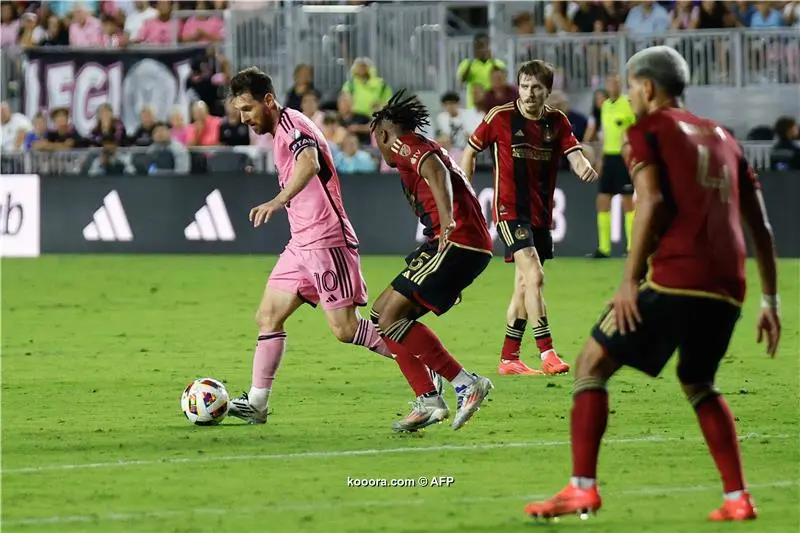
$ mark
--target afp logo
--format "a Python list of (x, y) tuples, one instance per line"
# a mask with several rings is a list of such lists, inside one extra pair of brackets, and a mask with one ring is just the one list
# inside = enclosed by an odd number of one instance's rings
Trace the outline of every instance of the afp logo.
[(37, 257), (40, 252), (40, 209), (39, 176), (3, 175), (0, 179), (0, 256), (7, 257)]

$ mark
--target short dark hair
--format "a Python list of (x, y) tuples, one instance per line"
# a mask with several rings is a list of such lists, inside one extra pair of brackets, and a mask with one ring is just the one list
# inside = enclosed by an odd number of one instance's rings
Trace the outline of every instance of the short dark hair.
[(485, 33), (477, 33), (474, 37), (473, 43), (477, 43), (478, 41), (485, 40), (489, 41), (489, 35)]
[(256, 67), (250, 67), (240, 71), (231, 79), (229, 90), (231, 97), (237, 97), (249, 92), (254, 99), (261, 100), (268, 94), (275, 94), (272, 78), (261, 70)]
[(517, 74), (517, 84), (519, 84), (522, 75), (533, 76), (545, 86), (548, 91), (552, 91), (555, 70), (552, 64), (542, 60), (531, 60), (523, 63), (519, 68)]
[(154, 124), (153, 129), (154, 130), (161, 127), (164, 127), (168, 129), (171, 129), (171, 125), (166, 122), (162, 121), (159, 121)]
[(407, 95), (405, 89), (401, 89), (391, 97), (385, 107), (373, 113), (370, 128), (373, 132), (378, 125), (383, 120), (393, 123), (405, 132), (412, 132), (419, 128), (430, 124), (428, 111), (415, 94)]
[(790, 131), (797, 123), (795, 119), (789, 116), (783, 116), (778, 118), (774, 126), (775, 135), (781, 140), (788, 140)]
[(460, 97), (457, 92), (452, 91), (448, 91), (443, 94), (441, 98), (441, 104), (452, 103), (460, 103)]

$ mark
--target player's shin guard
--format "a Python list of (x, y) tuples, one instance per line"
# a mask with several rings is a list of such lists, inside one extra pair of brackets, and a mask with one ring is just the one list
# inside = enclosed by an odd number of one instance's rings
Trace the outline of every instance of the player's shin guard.
[(725, 494), (734, 493), (745, 489), (743, 470), (733, 415), (723, 397), (714, 388), (710, 387), (688, 399), (695, 409), (698, 420), (711, 454), (721, 475)]
[(376, 353), (385, 357), (392, 359), (392, 351), (386, 345), (379, 333), (375, 325), (372, 321), (361, 318), (359, 322), (356, 332), (352, 341), (353, 344), (363, 346)]
[(263, 332), (259, 334), (253, 360), (252, 375), (252, 387), (260, 389), (271, 389), (274, 378), (279, 367), (285, 350), (286, 336), (286, 332)]
[(501, 355), (501, 360), (518, 360), (520, 357), (521, 344), (527, 324), (527, 320), (521, 319), (515, 319), (513, 324), (507, 325), (505, 338)]
[(573, 462), (573, 483), (595, 483), (600, 444), (606, 429), (609, 409), (608, 396), (605, 386), (605, 381), (599, 378), (590, 377), (576, 380), (573, 393), (573, 406), (571, 414), (571, 443)]
[[(417, 397), (429, 394), (437, 390), (431, 375), (425, 365), (416, 357), (401, 345), (383, 334), (382, 338), (388, 348), (395, 356), (394, 358), (407, 381)], [(379, 315), (374, 309), (371, 313), (371, 320), (375, 327), (377, 332), (382, 334), (378, 325), (379, 319)]]
[(404, 348), (410, 353), (418, 356), (425, 365), (451, 382), (459, 375), (463, 368), (448, 352), (434, 333), (424, 325), (415, 321), (404, 318), (399, 320), (387, 328), (385, 335)]

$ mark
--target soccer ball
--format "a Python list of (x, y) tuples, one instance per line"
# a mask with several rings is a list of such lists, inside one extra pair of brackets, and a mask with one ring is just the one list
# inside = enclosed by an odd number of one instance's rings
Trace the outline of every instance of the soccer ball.
[(229, 408), (229, 395), (224, 385), (220, 382), (211, 378), (200, 378), (189, 384), (185, 389), (181, 397), (181, 407), (187, 419), (193, 424), (204, 426), (219, 424), (227, 415)]

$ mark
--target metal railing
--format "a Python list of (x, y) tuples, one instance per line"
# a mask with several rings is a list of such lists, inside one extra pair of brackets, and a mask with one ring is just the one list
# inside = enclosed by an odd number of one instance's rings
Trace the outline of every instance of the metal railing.
[[(100, 148), (92, 148), (55, 152), (44, 152), (2, 153), (2, 173), (15, 174), (85, 174), (90, 164), (100, 153)], [(246, 154), (252, 163), (252, 172), (275, 172), (273, 152), (254, 146), (239, 146), (237, 147), (194, 147), (189, 149), (192, 159), (192, 172), (203, 173), (207, 170), (197, 170), (198, 162), (222, 152)], [(770, 154), (773, 142), (748, 142), (741, 142), (747, 158), (753, 167), (759, 170), (770, 169)], [(130, 155), (149, 153), (147, 148), (128, 148), (118, 148), (118, 153)], [(491, 168), (492, 162), (487, 152), (483, 152), (479, 161), (482, 167)], [(378, 153), (372, 146), (362, 147), (377, 157)], [(600, 145), (590, 144), (596, 154), (600, 153)]]

